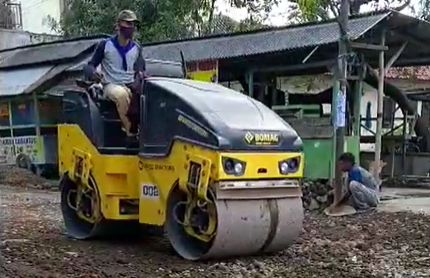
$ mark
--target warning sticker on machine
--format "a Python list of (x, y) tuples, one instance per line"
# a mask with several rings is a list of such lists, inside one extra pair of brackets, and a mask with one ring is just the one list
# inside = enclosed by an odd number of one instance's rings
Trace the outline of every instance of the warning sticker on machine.
[(158, 199), (159, 197), (159, 193), (158, 188), (156, 185), (150, 184), (141, 184), (141, 198), (150, 199)]

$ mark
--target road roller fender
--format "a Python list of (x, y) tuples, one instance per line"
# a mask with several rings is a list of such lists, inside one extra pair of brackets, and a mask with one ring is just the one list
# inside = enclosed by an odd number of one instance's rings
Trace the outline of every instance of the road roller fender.
[(169, 215), (168, 211), (169, 205), (174, 201), (171, 199), (175, 199), (177, 195), (181, 195), (181, 197), (185, 199), (187, 196), (187, 192), (184, 192), (180, 186), (179, 181), (179, 179), (177, 179), (170, 188), (169, 192), (168, 190), (167, 198), (165, 199), (166, 209), (166, 216), (165, 221), (163, 227), (164, 232), (167, 233), (167, 228), (166, 223), (167, 225), (167, 219), (170, 217), (174, 217), (176, 216)]
[(63, 188), (67, 178), (68, 178), (68, 172), (66, 172), (62, 175), (61, 175), (58, 185), (59, 187), (60, 195), (60, 197), (62, 193), (63, 195)]

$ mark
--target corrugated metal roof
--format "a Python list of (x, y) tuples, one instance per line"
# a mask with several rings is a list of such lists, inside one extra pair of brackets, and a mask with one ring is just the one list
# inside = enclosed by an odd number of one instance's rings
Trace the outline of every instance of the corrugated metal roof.
[[(164, 65), (182, 68), (182, 63), (178, 62), (170, 61), (166, 61), (154, 59), (147, 58), (145, 61), (147, 66), (151, 67), (154, 65)], [(91, 55), (87, 55), (89, 56), (86, 56), (80, 60), (75, 62), (72, 66), (68, 67), (66, 71), (79, 71), (83, 70), (83, 67), (92, 59)]]
[[(150, 59), (146, 59), (146, 72), (151, 76), (158, 76), (171, 77), (178, 78), (183, 77), (183, 71), (182, 64), (177, 62), (165, 61)], [(90, 61), (92, 55), (88, 55), (82, 60), (76, 62), (72, 65), (66, 69), (67, 72), (82, 71), (84, 66)]]
[(26, 90), (32, 85), (48, 73), (54, 66), (52, 65), (48, 65), (44, 66), (35, 68), (19, 69), (7, 71), (0, 71), (0, 96), (14, 96), (22, 94)]
[(0, 51), (0, 69), (20, 66), (34, 64), (51, 62), (61, 60), (76, 58), (78, 55), (92, 47), (97, 43), (105, 36), (97, 36), (99, 37), (83, 38), (51, 42), (32, 45), (18, 48), (8, 49)]
[[(326, 22), (300, 26), (292, 26), (281, 28), (229, 35), (177, 41), (143, 46), (143, 50), (145, 57), (150, 57), (155, 59), (175, 61), (180, 61), (180, 51), (183, 51), (187, 61), (193, 61), (211, 59), (221, 59), (270, 53), (333, 43), (337, 42), (339, 38), (339, 28), (337, 22)], [(348, 27), (350, 36), (355, 40), (388, 16), (392, 12), (388, 12), (380, 14), (351, 19)]]

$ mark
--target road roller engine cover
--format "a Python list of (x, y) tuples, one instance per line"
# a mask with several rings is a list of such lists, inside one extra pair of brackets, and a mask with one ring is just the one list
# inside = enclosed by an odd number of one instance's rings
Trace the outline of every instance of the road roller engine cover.
[(95, 98), (85, 90), (73, 89), (64, 92), (63, 118), (66, 123), (58, 126), (62, 211), (66, 228), (71, 237), (81, 239), (99, 237), (126, 230), (127, 224), (132, 223), (140, 227), (163, 227), (173, 249), (182, 257), (189, 260), (220, 258), (280, 251), (289, 247), (302, 231), (303, 213), (301, 197), (300, 180), (303, 176), (304, 160), (302, 152), (302, 142), (296, 132), (272, 110), (250, 97), (217, 84), (174, 78), (150, 77), (145, 82), (141, 94), (141, 109), (139, 147), (131, 148), (124, 144), (126, 135), (122, 130), (115, 106), (107, 100)]

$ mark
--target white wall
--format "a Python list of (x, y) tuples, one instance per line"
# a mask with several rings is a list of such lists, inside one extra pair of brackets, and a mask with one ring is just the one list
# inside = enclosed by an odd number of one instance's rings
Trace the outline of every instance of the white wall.
[[(62, 38), (59, 36), (43, 34), (36, 34), (28, 32), (17, 30), (10, 30), (0, 29), (0, 50), (22, 46), (36, 43), (47, 42), (60, 39)], [(1, 61), (1, 54), (0, 59)]]
[(30, 37), (28, 33), (17, 30), (12, 30), (0, 29), (0, 50), (26, 45), (31, 43), (30, 41)]
[[(366, 118), (367, 109), (367, 105), (369, 101), (371, 104), (371, 112), (372, 118), (376, 118), (377, 114), (377, 90), (370, 86), (365, 83), (363, 87), (364, 93), (362, 97), (361, 106), (361, 116)], [(399, 108), (395, 114), (395, 118), (401, 118), (395, 121), (394, 126), (399, 125), (403, 123), (403, 112)], [(417, 104), (417, 110), (418, 114), (421, 114), (422, 107), (422, 103), (420, 100)], [(372, 125), (370, 129), (374, 132), (376, 132), (376, 120), (372, 120)], [(366, 129), (362, 129), (361, 135), (372, 135), (372, 133)], [(396, 103), (396, 109), (398, 106)]]
[[(364, 84), (363, 89), (364, 93), (362, 97), (361, 106), (361, 116), (365, 119), (367, 112), (367, 103), (370, 102), (371, 104), (371, 117), (376, 119), (377, 113), (377, 90), (365, 83)], [(403, 119), (403, 112), (399, 108), (395, 113), (394, 127), (400, 125), (403, 123), (402, 117)], [(375, 150), (375, 144), (366, 144), (362, 143), (360, 146), (361, 151), (365, 151), (372, 152)], [(361, 135), (366, 136), (371, 136), (375, 133), (369, 131), (364, 128), (361, 128)], [(420, 115), (422, 111), (422, 102), (418, 100), (417, 105), (417, 113)], [(372, 120), (370, 129), (374, 132), (376, 132), (376, 120)], [(399, 83), (394, 85), (396, 85), (400, 88), (405, 86), (405, 84), (399, 80), (399, 81), (391, 83)], [(430, 82), (427, 82), (427, 84), (420, 84), (426, 86), (424, 85), (430, 86)], [(395, 108), (399, 107), (396, 103)], [(383, 131), (388, 132), (388, 129)], [(401, 127), (400, 132), (403, 130)], [(364, 122), (361, 123), (364, 124)]]
[(45, 19), (49, 16), (53, 17), (56, 21), (60, 20), (61, 13), (62, 1), (60, 0), (21, 0), (22, 13), (23, 23), (23, 30), (34, 33), (39, 33), (56, 34), (51, 29), (47, 23)]

